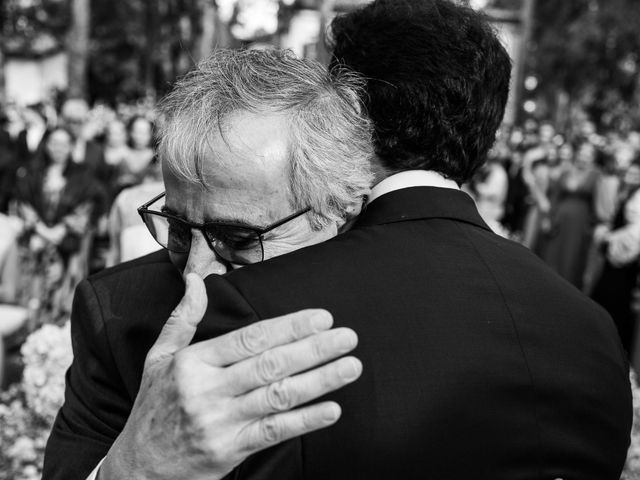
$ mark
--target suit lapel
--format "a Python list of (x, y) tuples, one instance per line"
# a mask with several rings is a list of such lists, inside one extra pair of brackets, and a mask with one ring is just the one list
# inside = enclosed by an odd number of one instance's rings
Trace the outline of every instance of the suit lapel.
[(411, 187), (392, 191), (376, 199), (365, 208), (353, 228), (422, 219), (449, 219), (471, 224), (487, 230), (492, 231), (481, 218), (473, 200), (469, 195), (459, 190), (434, 187)]

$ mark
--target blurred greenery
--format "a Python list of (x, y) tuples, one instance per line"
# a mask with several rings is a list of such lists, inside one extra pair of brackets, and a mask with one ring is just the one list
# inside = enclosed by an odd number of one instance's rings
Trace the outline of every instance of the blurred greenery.
[(528, 59), (528, 71), (539, 79), (539, 93), (554, 110), (561, 106), (563, 96), (569, 107), (579, 105), (589, 112), (596, 123), (609, 124), (621, 121), (620, 118), (633, 118), (636, 123), (640, 120), (637, 109), (639, 94), (640, 29), (640, 2), (632, 0), (537, 0), (532, 42)]
[[(612, 124), (624, 117), (640, 122), (640, 92), (639, 85), (640, 63), (640, 0), (535, 0), (533, 29), (526, 62), (526, 73), (538, 78), (537, 88), (532, 94), (544, 107), (541, 111), (549, 116), (566, 114), (566, 110), (579, 106), (591, 114), (597, 123)], [(90, 37), (88, 60), (88, 98), (113, 103), (163, 94), (177, 77), (184, 73), (213, 46), (238, 46), (244, 43), (231, 35), (233, 23), (237, 22), (246, 0), (86, 0), (87, 8), (91, 8)], [(0, 9), (1, 44), (5, 55), (36, 56), (67, 48), (67, 37), (72, 20), (71, 0), (3, 0)], [(294, 8), (319, 8), (320, 0), (262, 0), (279, 4), (279, 32), (287, 29)], [(486, 8), (520, 11), (525, 0), (487, 0)], [(222, 20), (218, 10), (231, 5), (233, 12)], [(278, 44), (276, 34), (259, 40)]]

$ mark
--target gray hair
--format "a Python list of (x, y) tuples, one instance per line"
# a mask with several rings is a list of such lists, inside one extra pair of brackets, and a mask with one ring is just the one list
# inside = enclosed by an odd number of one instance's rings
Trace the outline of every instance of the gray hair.
[(173, 91), (162, 100), (159, 107), (163, 120), (160, 126), (159, 153), (174, 174), (204, 185), (203, 162), (211, 161), (210, 144), (212, 136), (223, 133), (225, 120), (234, 112), (243, 111), (254, 113), (283, 113), (287, 119), (289, 139), (289, 184), (292, 206), (298, 209), (311, 207), (310, 223), (315, 229), (332, 222), (347, 218), (351, 209), (368, 194), (373, 180), (371, 165), (372, 147), (370, 122), (364, 116), (358, 99), (363, 83), (356, 74), (343, 70), (329, 72), (320, 63), (296, 58), (291, 51), (271, 49), (267, 50), (219, 50), (198, 65), (196, 69), (178, 81)]

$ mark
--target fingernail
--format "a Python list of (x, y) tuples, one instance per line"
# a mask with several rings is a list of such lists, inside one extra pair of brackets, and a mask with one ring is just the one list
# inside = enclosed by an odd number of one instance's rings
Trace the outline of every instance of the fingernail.
[(337, 341), (337, 345), (341, 352), (347, 352), (353, 349), (357, 344), (358, 339), (356, 334), (351, 330), (344, 330), (340, 332), (339, 337)]
[(329, 423), (335, 422), (341, 415), (341, 411), (340, 407), (336, 404), (329, 404), (323, 411), (322, 416), (323, 420)]
[(323, 331), (329, 329), (333, 323), (333, 319), (330, 313), (326, 311), (322, 310), (313, 314), (310, 319), (312, 328), (316, 331)]
[(360, 375), (362, 371), (362, 365), (359, 361), (354, 358), (348, 358), (342, 360), (338, 368), (338, 371), (341, 378), (346, 381), (351, 381), (357, 379)]

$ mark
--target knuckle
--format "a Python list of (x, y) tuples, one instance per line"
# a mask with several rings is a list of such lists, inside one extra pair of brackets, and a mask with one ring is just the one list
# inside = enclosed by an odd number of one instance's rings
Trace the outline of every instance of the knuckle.
[(262, 420), (259, 429), (259, 442), (265, 444), (273, 444), (278, 442), (283, 436), (283, 427), (281, 423), (274, 417), (269, 417)]
[(168, 323), (176, 323), (182, 317), (185, 312), (185, 308), (186, 310), (184, 299), (173, 309), (173, 310), (170, 315), (168, 321)]
[(171, 363), (171, 367), (173, 371), (177, 373), (181, 373), (190, 367), (191, 361), (191, 356), (188, 351), (183, 350), (175, 353), (172, 358)]
[(314, 430), (317, 426), (317, 422), (314, 416), (310, 412), (309, 410), (303, 410), (301, 417), (302, 431), (310, 431)]
[(263, 351), (267, 344), (267, 335), (264, 326), (259, 324), (253, 324), (241, 330), (239, 337), (239, 347), (242, 353), (246, 353), (253, 355)]
[(143, 370), (144, 372), (148, 371), (164, 357), (160, 349), (155, 346), (153, 346), (148, 352), (145, 358)]
[(174, 383), (178, 392), (182, 392), (188, 389), (189, 384), (187, 380), (194, 369), (191, 356), (188, 352), (180, 351), (173, 356), (170, 363), (170, 371)]
[(270, 383), (277, 380), (282, 376), (283, 368), (283, 363), (279, 355), (278, 355), (272, 351), (266, 351), (258, 357), (257, 368), (257, 373), (259, 380), (265, 383)]
[(300, 319), (292, 318), (289, 322), (291, 332), (294, 339), (297, 339), (305, 337), (311, 329), (311, 320), (308, 318)]
[(317, 336), (312, 339), (311, 344), (311, 353), (314, 359), (322, 359), (326, 356), (325, 352), (326, 346), (323, 340), (323, 337)]
[(218, 465), (223, 464), (229, 461), (230, 456), (228, 450), (229, 450), (227, 442), (216, 438), (209, 440), (206, 445), (207, 455), (213, 464)]
[(272, 410), (279, 411), (285, 411), (291, 409), (294, 404), (294, 399), (290, 391), (287, 387), (287, 383), (284, 379), (268, 386), (266, 392), (266, 400), (268, 405)]
[(333, 365), (332, 368), (324, 369), (320, 372), (319, 379), (318, 378), (319, 387), (324, 391), (329, 391), (338, 384), (338, 380), (340, 374), (337, 366)]

